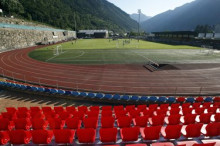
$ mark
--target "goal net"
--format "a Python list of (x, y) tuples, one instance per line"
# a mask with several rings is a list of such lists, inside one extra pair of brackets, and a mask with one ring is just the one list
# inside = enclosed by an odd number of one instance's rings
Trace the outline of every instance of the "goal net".
[(57, 47), (56, 45), (56, 49), (55, 47), (53, 51), (54, 56), (56, 56), (64, 52), (63, 51), (62, 45), (58, 45)]

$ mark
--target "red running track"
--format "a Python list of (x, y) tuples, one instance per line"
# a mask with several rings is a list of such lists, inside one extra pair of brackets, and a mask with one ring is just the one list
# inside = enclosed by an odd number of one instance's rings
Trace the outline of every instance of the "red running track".
[[(181, 65), (179, 64), (173, 65), (180, 70), (159, 70), (154, 72), (150, 72), (144, 68), (142, 64), (125, 64), (93, 65), (56, 64), (52, 63), (42, 62), (33, 59), (28, 56), (28, 53), (39, 47), (33, 47), (31, 48), (21, 49), (0, 53), (0, 74), (3, 76), (42, 85), (51, 86), (67, 89), (92, 91), (97, 92), (129, 94), (161, 95), (161, 94), (165, 95), (200, 94), (213, 94), (220, 93), (220, 64), (185, 64)], [(199, 65), (204, 69), (197, 69)]]

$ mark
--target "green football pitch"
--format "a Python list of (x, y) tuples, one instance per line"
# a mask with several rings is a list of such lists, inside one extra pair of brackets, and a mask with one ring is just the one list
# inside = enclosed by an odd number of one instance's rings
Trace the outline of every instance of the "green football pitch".
[(164, 44), (145, 41), (140, 40), (140, 41), (133, 39), (134, 40), (122, 39), (118, 40), (104, 39), (80, 39), (80, 40), (58, 44), (43, 48), (37, 49), (29, 53), (29, 56), (35, 59), (42, 61), (54, 63), (73, 64), (140, 64), (149, 62), (149, 60), (160, 63), (216, 63), (220, 62), (220, 53), (196, 47), (181, 45), (168, 45)]

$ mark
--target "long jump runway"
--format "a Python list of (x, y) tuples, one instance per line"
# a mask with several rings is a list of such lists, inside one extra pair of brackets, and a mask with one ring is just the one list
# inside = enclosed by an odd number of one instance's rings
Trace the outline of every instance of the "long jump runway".
[(174, 69), (167, 67), (150, 73), (142, 64), (124, 64), (90, 65), (59, 64), (50, 63), (38, 61), (33, 59), (28, 56), (28, 53), (39, 47), (30, 47), (32, 48), (21, 49), (0, 53), (0, 74), (4, 77), (9, 77), (13, 79), (36, 84), (55, 87), (72, 90), (81, 90), (98, 92), (127, 94), (150, 95), (189, 95), (220, 94), (220, 64), (171, 64)]

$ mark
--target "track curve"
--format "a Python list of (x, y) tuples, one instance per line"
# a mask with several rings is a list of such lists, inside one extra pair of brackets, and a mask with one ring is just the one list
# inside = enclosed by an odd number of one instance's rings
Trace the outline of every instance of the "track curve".
[[(16, 50), (0, 53), (0, 74), (3, 76), (42, 85), (60, 87), (58, 88), (85, 90), (99, 92), (104, 92), (136, 94), (165, 94), (206, 94), (204, 93), (214, 94), (219, 91), (220, 79), (220, 64), (216, 64), (210, 67), (213, 64), (200, 64), (204, 69), (195, 69), (181, 70), (186, 64), (182, 65), (176, 65), (180, 70), (161, 70), (153, 72), (150, 72), (144, 68), (142, 64), (120, 64), (98, 65), (85, 65), (63, 64), (57, 64), (38, 61), (33, 59), (28, 56), (28, 53), (33, 50), (42, 47), (38, 46), (39, 47), (34, 47)], [(208, 68), (204, 68), (205, 65)]]

